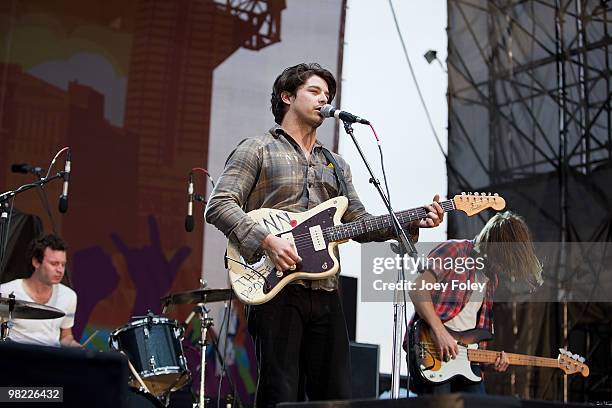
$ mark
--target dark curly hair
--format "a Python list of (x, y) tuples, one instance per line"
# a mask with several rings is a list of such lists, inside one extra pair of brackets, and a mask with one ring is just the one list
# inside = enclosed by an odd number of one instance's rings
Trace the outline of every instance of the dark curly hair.
[(275, 80), (271, 96), (271, 107), (276, 123), (280, 125), (284, 117), (287, 110), (287, 106), (282, 100), (281, 96), (282, 92), (287, 92), (291, 95), (295, 95), (298, 88), (306, 82), (311, 76), (315, 75), (320, 77), (327, 83), (329, 94), (329, 98), (328, 103), (333, 100), (337, 89), (336, 81), (332, 73), (326, 69), (322, 68), (318, 63), (303, 63), (286, 68)]
[(47, 234), (34, 239), (30, 244), (28, 249), (26, 261), (31, 274), (35, 271), (32, 262), (33, 258), (42, 264), (44, 257), (45, 249), (48, 248), (58, 251), (66, 251), (67, 247), (64, 241), (59, 236), (52, 234)]

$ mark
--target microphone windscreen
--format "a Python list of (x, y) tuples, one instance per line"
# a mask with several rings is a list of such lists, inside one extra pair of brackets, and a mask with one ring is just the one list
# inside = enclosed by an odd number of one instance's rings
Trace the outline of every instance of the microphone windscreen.
[(58, 208), (60, 213), (66, 213), (68, 208), (68, 200), (66, 196), (62, 195), (63, 196), (60, 196)]
[(326, 117), (324, 118), (329, 118), (333, 117), (333, 111), (335, 111), (335, 109), (332, 105), (328, 104), (326, 104), (321, 107), (319, 111), (321, 116)]
[(12, 164), (11, 167), (11, 172), (16, 173), (21, 173), (26, 174), (28, 173), (27, 166), (26, 164)]
[(192, 232), (194, 228), (194, 220), (193, 216), (188, 215), (185, 219), (185, 230), (188, 232)]

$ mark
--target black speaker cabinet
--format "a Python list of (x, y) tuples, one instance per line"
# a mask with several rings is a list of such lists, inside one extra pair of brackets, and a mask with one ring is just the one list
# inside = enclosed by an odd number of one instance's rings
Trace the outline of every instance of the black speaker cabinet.
[(117, 353), (107, 352), (97, 352), (75, 349), (34, 346), (9, 342), (0, 342), (0, 387), (63, 387), (63, 403), (26, 402), (12, 403), (0, 403), (1, 406), (22, 408), (26, 407), (89, 407), (124, 407), (128, 391), (127, 382), (128, 371), (127, 360)]
[(341, 298), (347, 328), (348, 336), (350, 341), (355, 341), (356, 337), (356, 324), (357, 302), (357, 290), (358, 278), (340, 275), (339, 291)]
[(375, 398), (378, 396), (379, 386), (379, 346), (374, 344), (369, 344), (350, 342), (351, 368), (352, 390), (352, 398)]

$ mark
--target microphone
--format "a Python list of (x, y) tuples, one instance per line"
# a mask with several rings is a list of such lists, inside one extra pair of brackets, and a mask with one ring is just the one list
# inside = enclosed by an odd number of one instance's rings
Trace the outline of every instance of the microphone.
[(31, 166), (25, 163), (21, 163), (19, 164), (12, 164), (11, 167), (11, 171), (14, 173), (19, 173), (26, 174), (31, 173), (36, 175), (40, 175), (42, 173), (43, 169), (40, 167)]
[(193, 210), (194, 190), (193, 179), (193, 175), (190, 171), (189, 175), (188, 190), (188, 200), (187, 215), (185, 219), (185, 230), (188, 232), (192, 232), (194, 227)]
[(354, 123), (358, 123), (368, 125), (371, 123), (367, 120), (352, 114), (348, 112), (337, 109), (331, 105), (327, 104), (320, 108), (320, 115), (325, 118), (329, 118), (333, 117), (340, 120), (347, 122)]
[(68, 190), (71, 168), (71, 150), (68, 149), (65, 163), (65, 167), (63, 177), (64, 181), (63, 185), (62, 194), (60, 195), (58, 208), (60, 213), (66, 213), (68, 208)]

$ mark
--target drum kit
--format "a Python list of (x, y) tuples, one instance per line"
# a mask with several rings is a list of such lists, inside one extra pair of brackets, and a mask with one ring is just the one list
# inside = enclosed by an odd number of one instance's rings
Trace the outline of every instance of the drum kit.
[[(200, 322), (199, 346), (201, 359), (200, 364), (200, 381), (198, 401), (196, 407), (205, 408), (205, 361), (208, 329), (213, 325), (213, 319), (208, 316), (209, 309), (205, 306), (209, 303), (231, 300), (231, 289), (209, 289), (205, 288), (168, 295), (160, 299), (163, 307), (162, 315), (156, 315), (150, 312), (145, 316), (137, 316), (129, 323), (113, 331), (109, 337), (109, 348), (122, 353), (127, 357), (130, 370), (129, 385), (135, 392), (153, 402), (154, 406), (168, 406), (171, 393), (176, 391), (191, 383), (191, 376), (181, 343), (185, 329), (196, 315)], [(192, 304), (196, 306), (183, 324), (163, 316), (169, 305)]]
[[(207, 331), (213, 324), (213, 319), (208, 314), (207, 303), (226, 301), (231, 299), (231, 289), (209, 289), (204, 288), (169, 295), (160, 299), (163, 307), (162, 315), (156, 315), (150, 312), (145, 316), (134, 316), (131, 322), (114, 330), (109, 337), (109, 348), (126, 355), (130, 372), (128, 385), (133, 389), (127, 399), (140, 406), (146, 401), (147, 406), (168, 407), (171, 394), (191, 383), (191, 376), (181, 343), (183, 339), (185, 329), (194, 317), (198, 316), (200, 323), (200, 333), (198, 345), (200, 349), (200, 382), (198, 402), (194, 405), (200, 408), (205, 408), (205, 359), (207, 343)], [(62, 317), (66, 314), (56, 308), (36, 303), (19, 300), (12, 294), (7, 297), (0, 297), (0, 340), (5, 341), (10, 340), (10, 331), (13, 326), (13, 319), (53, 319)], [(185, 322), (181, 323), (163, 316), (169, 305), (194, 304), (194, 309)]]

